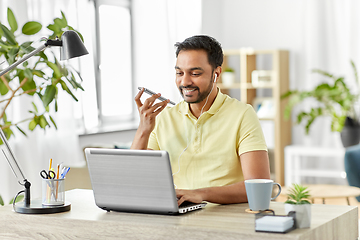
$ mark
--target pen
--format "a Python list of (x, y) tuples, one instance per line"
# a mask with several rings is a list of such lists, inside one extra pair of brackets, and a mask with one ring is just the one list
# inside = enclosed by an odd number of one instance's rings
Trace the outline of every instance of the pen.
[[(150, 95), (155, 95), (156, 93), (146, 88), (144, 88), (144, 92)], [(162, 101), (168, 100), (167, 99), (161, 96), (158, 98), (158, 99)], [(173, 105), (175, 105), (177, 104), (171, 101), (169, 103)], [(138, 87), (139, 90), (142, 90), (142, 87)]]
[(68, 167), (64, 169), (61, 175), (61, 178), (65, 178), (65, 176), (68, 172), (70, 169), (70, 167)]

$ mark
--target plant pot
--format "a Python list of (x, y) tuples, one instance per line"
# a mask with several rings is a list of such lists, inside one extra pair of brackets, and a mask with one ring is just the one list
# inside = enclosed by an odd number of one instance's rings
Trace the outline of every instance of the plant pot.
[(296, 227), (299, 228), (309, 228), (311, 224), (311, 204), (299, 204), (301, 205), (293, 204), (285, 204), (285, 214), (287, 214), (291, 211), (295, 211), (296, 213)]
[(226, 87), (230, 87), (234, 84), (235, 80), (235, 76), (234, 72), (224, 72), (221, 74), (222, 84)]
[(359, 144), (360, 138), (360, 126), (346, 126), (346, 124), (340, 134), (342, 143), (345, 148), (348, 147)]

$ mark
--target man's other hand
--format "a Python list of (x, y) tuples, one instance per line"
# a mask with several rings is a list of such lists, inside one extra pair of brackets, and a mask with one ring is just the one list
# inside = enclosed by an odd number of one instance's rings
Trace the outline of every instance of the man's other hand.
[(203, 202), (203, 198), (201, 194), (201, 191), (197, 190), (190, 190), (176, 189), (176, 193), (178, 200), (178, 205), (180, 206), (184, 201), (188, 201), (194, 203), (199, 203)]

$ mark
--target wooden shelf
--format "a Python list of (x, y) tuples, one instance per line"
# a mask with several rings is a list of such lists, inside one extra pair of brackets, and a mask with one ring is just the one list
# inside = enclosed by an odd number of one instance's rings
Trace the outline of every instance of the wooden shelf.
[[(271, 99), (273, 100), (275, 109), (275, 116), (272, 118), (258, 118), (261, 120), (265, 120), (274, 121), (274, 158), (275, 180), (282, 185), (284, 185), (284, 148), (291, 143), (291, 120), (285, 121), (283, 114), (287, 101), (279, 99), (283, 93), (287, 92), (289, 88), (289, 54), (287, 50), (272, 49), (268, 50), (257, 50), (250, 48), (242, 48), (238, 49), (224, 49), (224, 63), (223, 68), (227, 67), (230, 56), (238, 57), (240, 61), (240, 72), (236, 74), (236, 78), (241, 80), (230, 86), (224, 86), (221, 82), (221, 77), (218, 85), (219, 88), (225, 91), (233, 89), (239, 89), (241, 101), (252, 105), (256, 97), (257, 89), (271, 89)], [(271, 55), (272, 67), (273, 74), (271, 80), (271, 84), (254, 86), (251, 79), (253, 70), (263, 70), (261, 69), (257, 69), (256, 62), (256, 56), (265, 54)]]
[(256, 86), (255, 86), (251, 83), (244, 83), (246, 84), (240, 83), (234, 83), (233, 85), (229, 86), (225, 86), (221, 83), (218, 83), (217, 86), (221, 89), (254, 89), (271, 89), (275, 87), (273, 84), (264, 84)]

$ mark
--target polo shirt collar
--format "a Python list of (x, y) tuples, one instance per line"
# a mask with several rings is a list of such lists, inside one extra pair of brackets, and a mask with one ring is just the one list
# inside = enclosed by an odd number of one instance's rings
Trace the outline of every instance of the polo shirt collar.
[[(219, 88), (218, 89), (218, 93), (215, 99), (215, 100), (208, 111), (206, 112), (213, 115), (220, 109), (224, 102), (226, 98), (226, 95), (222, 93), (221, 92)], [(192, 115), (191, 111), (190, 110), (189, 105), (187, 102), (183, 101), (180, 104), (179, 108), (179, 112), (184, 115)]]

